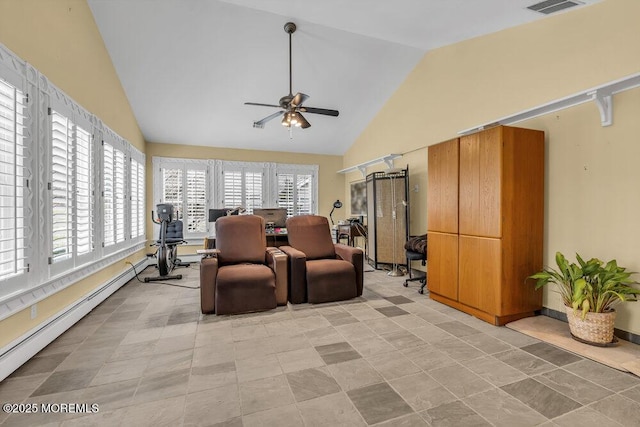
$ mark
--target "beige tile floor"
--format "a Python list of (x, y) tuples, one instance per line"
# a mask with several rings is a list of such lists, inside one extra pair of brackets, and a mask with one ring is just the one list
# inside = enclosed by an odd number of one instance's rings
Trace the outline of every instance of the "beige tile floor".
[[(267, 312), (236, 316), (204, 316), (199, 313), (199, 293), (197, 289), (131, 281), (0, 384), (0, 402), (57, 404), (64, 403), (98, 403), (99, 413), (0, 414), (2, 426), (351, 426), (595, 426), (640, 425), (640, 378), (591, 361), (505, 327), (495, 327), (419, 295), (416, 284), (403, 288), (403, 278), (391, 278), (381, 271), (365, 272), (365, 292), (362, 298), (340, 303), (288, 306)], [(198, 265), (182, 270), (186, 278), (172, 285), (198, 286)]]

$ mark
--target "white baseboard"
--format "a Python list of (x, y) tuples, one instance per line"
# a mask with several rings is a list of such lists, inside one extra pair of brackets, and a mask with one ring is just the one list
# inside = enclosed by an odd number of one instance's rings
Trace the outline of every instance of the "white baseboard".
[[(86, 296), (65, 308), (39, 325), (7, 345), (0, 350), (0, 382), (21, 366), (86, 315), (92, 310), (135, 276), (133, 269), (129, 269), (105, 283)], [(135, 264), (136, 270), (141, 271), (149, 264), (149, 260), (145, 258)]]

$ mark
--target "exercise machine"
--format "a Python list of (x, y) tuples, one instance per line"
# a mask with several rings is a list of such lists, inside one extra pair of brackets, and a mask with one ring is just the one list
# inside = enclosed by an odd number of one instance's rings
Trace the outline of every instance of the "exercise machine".
[(174, 218), (174, 207), (170, 204), (158, 204), (157, 209), (158, 217), (155, 219), (155, 214), (152, 210), (152, 221), (160, 226), (159, 238), (154, 244), (157, 248), (156, 254), (159, 276), (143, 278), (145, 282), (182, 279), (182, 274), (172, 275), (171, 274), (176, 266), (188, 266), (191, 264), (182, 262), (177, 256), (177, 245), (186, 243), (183, 238), (183, 222)]

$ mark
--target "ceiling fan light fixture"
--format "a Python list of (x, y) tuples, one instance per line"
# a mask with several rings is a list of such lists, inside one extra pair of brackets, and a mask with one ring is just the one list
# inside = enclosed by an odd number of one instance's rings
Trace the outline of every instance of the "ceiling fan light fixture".
[(302, 125), (299, 115), (297, 112), (292, 112), (294, 113), (289, 113), (290, 117), (290, 124), (294, 126), (299, 127)]

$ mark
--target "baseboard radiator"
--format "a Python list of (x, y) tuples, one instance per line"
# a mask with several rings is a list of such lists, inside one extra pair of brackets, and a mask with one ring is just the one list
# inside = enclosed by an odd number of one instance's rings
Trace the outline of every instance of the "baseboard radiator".
[[(86, 296), (67, 307), (4, 347), (0, 351), (0, 381), (3, 380), (85, 316), (135, 276), (134, 269), (129, 269), (110, 280)], [(141, 271), (151, 263), (145, 258), (135, 264), (135, 270)]]

